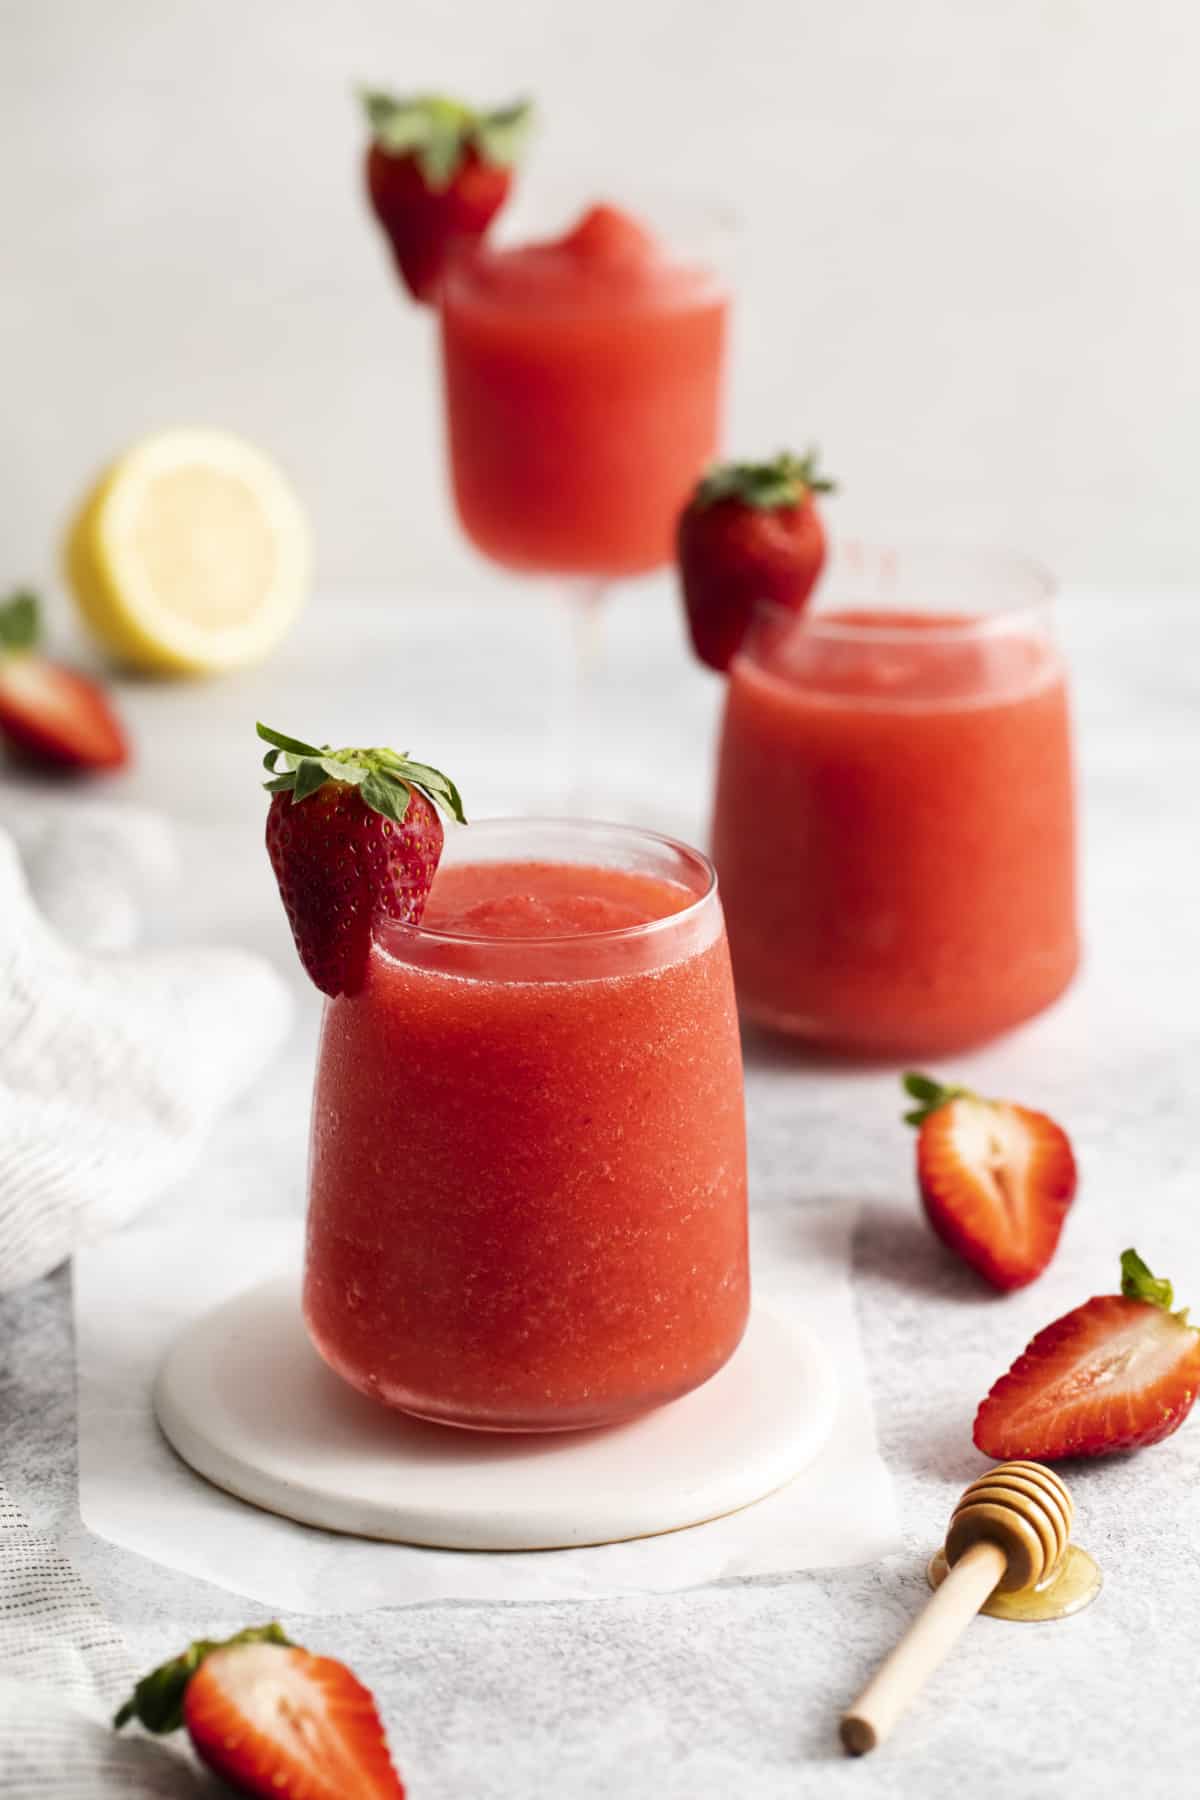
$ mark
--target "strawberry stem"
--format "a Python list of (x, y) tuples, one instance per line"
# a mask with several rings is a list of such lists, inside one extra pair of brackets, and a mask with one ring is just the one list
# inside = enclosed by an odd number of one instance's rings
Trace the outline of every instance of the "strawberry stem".
[(270, 745), (262, 764), (271, 778), (263, 784), (270, 794), (290, 792), (293, 804), (300, 803), (330, 781), (358, 786), (365, 805), (398, 824), (403, 824), (413, 788), (460, 823), (467, 823), (461, 797), (455, 783), (439, 770), (385, 747), (335, 749), (328, 745), (316, 746), (276, 731), (260, 723), (255, 727), (261, 740)]
[(947, 1085), (924, 1073), (909, 1070), (902, 1078), (903, 1090), (913, 1099), (919, 1101), (919, 1105), (903, 1114), (904, 1122), (918, 1127), (934, 1112), (958, 1098), (976, 1098), (972, 1091), (960, 1085)]
[(399, 97), (384, 91), (364, 88), (359, 92), (374, 142), (386, 153), (400, 158), (414, 156), (428, 185), (437, 192), (448, 187), (469, 151), (473, 149), (484, 162), (506, 168), (518, 162), (533, 121), (533, 104), (526, 99), (486, 111), (476, 110), (453, 98), (429, 94)]
[(784, 450), (774, 460), (759, 462), (736, 462), (714, 465), (699, 482), (691, 504), (701, 511), (723, 500), (736, 500), (747, 506), (765, 510), (799, 507), (812, 495), (836, 492), (836, 484), (818, 472), (819, 452), (813, 447), (802, 458)]
[(153, 1734), (162, 1735), (180, 1728), (183, 1722), (183, 1699), (188, 1683), (206, 1658), (216, 1650), (243, 1644), (266, 1643), (290, 1646), (291, 1642), (276, 1621), (264, 1626), (246, 1628), (226, 1640), (196, 1640), (182, 1654), (158, 1667), (138, 1682), (132, 1694), (114, 1716), (113, 1725), (117, 1731), (134, 1718)]
[[(1129, 1248), (1121, 1254), (1121, 1291), (1123, 1296), (1151, 1304), (1170, 1312), (1173, 1305), (1173, 1286), (1169, 1280), (1155, 1277), (1135, 1249)], [(1186, 1312), (1177, 1316), (1186, 1319)]]

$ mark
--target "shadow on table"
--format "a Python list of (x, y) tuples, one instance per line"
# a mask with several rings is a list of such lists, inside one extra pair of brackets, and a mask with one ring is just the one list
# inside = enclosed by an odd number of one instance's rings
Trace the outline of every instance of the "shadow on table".
[(915, 1196), (910, 1203), (871, 1197), (861, 1203), (854, 1239), (854, 1270), (856, 1277), (896, 1287), (908, 1296), (941, 1301), (951, 1305), (983, 1307), (1002, 1304), (1004, 1297), (949, 1251), (937, 1238), (924, 1217)]
[(819, 1046), (757, 1025), (743, 1017), (740, 1026), (744, 1062), (748, 1069), (773, 1067), (843, 1075), (847, 1077), (877, 1075), (882, 1072), (899, 1071), (911, 1065), (892, 1056), (871, 1056)]

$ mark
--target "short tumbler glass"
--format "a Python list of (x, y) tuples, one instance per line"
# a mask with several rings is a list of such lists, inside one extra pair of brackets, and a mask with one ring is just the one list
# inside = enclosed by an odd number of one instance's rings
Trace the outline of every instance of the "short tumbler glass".
[(740, 1045), (724, 925), (712, 867), (700, 853), (650, 832), (591, 823), (500, 819), (448, 834), (442, 867), (492, 863), (578, 866), (584, 883), (600, 870), (631, 871), (672, 887), (679, 910), (627, 927), (537, 938), (387, 925), (373, 947), (362, 991), (326, 1003), (314, 1096), (304, 1313), (311, 1337), (324, 1360), (353, 1386), (390, 1406), (446, 1424), (498, 1431), (547, 1431), (609, 1424), (667, 1402), (708, 1380), (735, 1350), (749, 1310), (745, 1143)]
[(804, 615), (764, 610), (731, 670), (722, 732), (713, 834), (740, 1006), (758, 1024), (843, 1051), (878, 1056), (938, 1055), (988, 1038), (1036, 1014), (1064, 991), (1077, 967), (1075, 802), (1066, 676), (1053, 634), (1051, 583), (1037, 568), (1008, 557), (946, 551), (895, 552), (855, 549), (844, 553), (824, 588), (833, 598)]

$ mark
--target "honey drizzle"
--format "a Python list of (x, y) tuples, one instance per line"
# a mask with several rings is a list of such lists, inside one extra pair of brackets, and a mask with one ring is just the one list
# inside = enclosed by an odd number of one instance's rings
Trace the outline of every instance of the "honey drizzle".
[[(1103, 1584), (1103, 1576), (1094, 1559), (1086, 1551), (1070, 1544), (1061, 1561), (1044, 1581), (1035, 1588), (1013, 1593), (994, 1593), (980, 1610), (989, 1616), (1023, 1622), (1042, 1622), (1065, 1618), (1083, 1609), (1097, 1597)], [(944, 1550), (939, 1550), (929, 1562), (927, 1573), (930, 1586), (935, 1589), (940, 1586), (948, 1571)]]

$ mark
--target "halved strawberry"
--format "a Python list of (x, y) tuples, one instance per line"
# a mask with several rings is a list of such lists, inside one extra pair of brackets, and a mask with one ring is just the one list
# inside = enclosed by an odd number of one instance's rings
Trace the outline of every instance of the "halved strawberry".
[(452, 254), (480, 243), (509, 193), (515, 166), (531, 122), (533, 110), (527, 101), (482, 113), (455, 100), (437, 96), (396, 97), (368, 89), (362, 96), (372, 137), (365, 162), (370, 203), (390, 242), (397, 269), (415, 299), (432, 303)]
[(801, 459), (785, 451), (769, 462), (719, 464), (701, 478), (677, 526), (677, 559), (689, 630), (697, 656), (715, 671), (726, 671), (746, 635), (756, 606), (763, 601), (798, 612), (805, 607), (823, 567), (826, 553), (825, 534), (814, 496), (834, 491), (834, 483), (819, 473), (815, 449)]
[(272, 746), (263, 762), (272, 778), (263, 785), (274, 795), (267, 817), (266, 844), (301, 961), (316, 986), (329, 996), (358, 991), (365, 971), (374, 927), (386, 917), (415, 925), (421, 918), (442, 850), (443, 831), (437, 807), (465, 824), (461, 799), (454, 783), (439, 771), (386, 748), (336, 750), (304, 743), (258, 724), (258, 736)]
[(1039, 1332), (1007, 1373), (996, 1382), (976, 1413), (973, 1442), (987, 1455), (999, 1459), (1026, 1458), (1043, 1461), (1095, 1456), (1154, 1444), (1174, 1432), (1192, 1409), (1200, 1383), (1200, 1329), (1187, 1324), (1187, 1311), (1172, 1312), (1172, 1284), (1154, 1277), (1134, 1249), (1122, 1253), (1122, 1294), (1094, 1297)]
[(116, 1730), (135, 1718), (156, 1735), (170, 1732), (185, 1724), (198, 1756), (239, 1793), (274, 1800), (404, 1800), (405, 1790), (391, 1759), (373, 1696), (343, 1664), (292, 1645), (277, 1624), (245, 1630), (223, 1643), (203, 1639), (143, 1679), (113, 1720)]
[(1006, 1292), (1032, 1282), (1052, 1259), (1078, 1182), (1071, 1142), (1061, 1127), (1045, 1114), (1009, 1102), (984, 1099), (959, 1086), (945, 1086), (923, 1073), (904, 1076), (904, 1089), (919, 1104), (904, 1117), (917, 1127), (917, 1180), (927, 1216), (940, 1239), (997, 1288)]
[(124, 731), (105, 692), (96, 681), (45, 658), (38, 650), (41, 635), (38, 600), (32, 592), (18, 591), (0, 606), (0, 734), (8, 745), (31, 760), (54, 768), (81, 771), (115, 770), (125, 765), (130, 754)]

